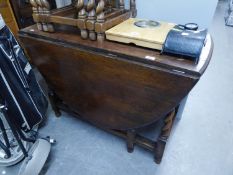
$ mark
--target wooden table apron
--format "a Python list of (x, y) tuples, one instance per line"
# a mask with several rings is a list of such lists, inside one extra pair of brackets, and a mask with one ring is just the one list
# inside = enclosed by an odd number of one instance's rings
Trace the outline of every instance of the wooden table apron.
[[(35, 25), (20, 31), (20, 39), (32, 62), (40, 71), (45, 78), (49, 86), (56, 94), (73, 112), (77, 113), (90, 122), (103, 128), (125, 130), (142, 127), (150, 124), (158, 120), (166, 115), (179, 105), (182, 99), (187, 96), (190, 91), (195, 85), (206, 68), (209, 62), (208, 58), (201, 69), (195, 72), (196, 69), (193, 63), (186, 61), (180, 62), (190, 70), (183, 69), (184, 72), (180, 71), (174, 71), (174, 68), (167, 68), (172, 59), (176, 65), (178, 60), (171, 57), (159, 55), (156, 51), (106, 41), (104, 44), (99, 44), (95, 41), (82, 40), (77, 34), (63, 32), (63, 31), (52, 34), (36, 31)], [(157, 60), (165, 59), (169, 64), (163, 64), (160, 62), (146, 60), (144, 57), (139, 61), (140, 54), (152, 54), (156, 54)]]

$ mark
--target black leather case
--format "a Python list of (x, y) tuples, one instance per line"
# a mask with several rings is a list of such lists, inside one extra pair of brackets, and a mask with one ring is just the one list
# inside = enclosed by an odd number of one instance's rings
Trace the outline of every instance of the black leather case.
[(169, 32), (163, 47), (162, 53), (166, 54), (170, 54), (174, 55), (181, 56), (184, 58), (193, 60), (196, 64), (198, 63), (201, 52), (204, 45), (207, 34), (207, 30), (195, 31), (182, 29), (178, 26), (176, 26)]

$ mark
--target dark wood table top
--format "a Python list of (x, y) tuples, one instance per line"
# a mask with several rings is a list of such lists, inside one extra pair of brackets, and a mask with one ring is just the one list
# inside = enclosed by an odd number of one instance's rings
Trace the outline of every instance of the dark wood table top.
[(207, 41), (200, 57), (200, 60), (198, 64), (194, 64), (194, 62), (180, 57), (176, 57), (164, 55), (161, 55), (159, 51), (140, 47), (132, 45), (130, 45), (109, 41), (100, 42), (87, 40), (84, 41), (80, 36), (77, 28), (72, 27), (56, 26), (56, 33), (50, 33), (38, 31), (36, 25), (33, 25), (21, 30), (18, 35), (27, 35), (27, 37), (35, 37), (39, 39), (42, 39), (55, 42), (62, 45), (69, 45), (72, 47), (77, 47), (80, 49), (91, 50), (89, 51), (107, 54), (111, 57), (117, 59), (118, 57), (126, 59), (135, 61), (150, 66), (154, 66), (158, 69), (166, 70), (172, 72), (186, 76), (190, 76), (198, 78), (203, 74), (209, 63), (212, 55), (213, 49), (213, 43), (212, 39), (210, 35), (207, 36)]

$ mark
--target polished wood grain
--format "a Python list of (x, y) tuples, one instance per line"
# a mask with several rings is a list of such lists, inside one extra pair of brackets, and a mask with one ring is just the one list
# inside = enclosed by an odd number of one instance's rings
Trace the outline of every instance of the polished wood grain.
[(155, 144), (154, 151), (154, 161), (158, 164), (160, 164), (164, 153), (165, 147), (171, 132), (172, 126), (176, 115), (176, 111), (174, 108), (164, 119), (164, 124), (161, 130), (161, 132), (157, 141)]
[[(155, 162), (159, 164), (161, 162), (167, 141), (170, 134), (173, 123), (180, 106), (184, 105), (185, 99), (191, 90), (199, 80), (209, 64), (213, 50), (213, 42), (209, 34), (198, 64), (180, 57), (174, 57), (161, 55), (159, 51), (107, 41), (101, 42), (86, 40), (77, 35), (77, 27), (72, 27), (56, 26), (56, 33), (48, 33), (39, 31), (35, 25), (21, 30), (19, 35), (21, 42), (31, 59), (31, 62), (38, 68), (45, 78), (50, 88), (49, 95), (52, 107), (58, 117), (61, 109), (79, 118), (87, 121), (111, 133), (126, 139), (126, 144), (128, 152), (133, 152), (135, 144), (153, 152)], [(158, 138), (149, 139), (139, 134), (138, 131), (159, 120), (161, 120), (163, 124), (160, 134)]]
[[(61, 43), (64, 45), (68, 45), (74, 47), (78, 47), (82, 49), (94, 52), (100, 52), (113, 57), (119, 58), (123, 57), (128, 60), (134, 61), (137, 63), (141, 63), (147, 65), (152, 65), (164, 70), (172, 72), (176, 74), (180, 74), (186, 76), (195, 77), (199, 79), (206, 69), (211, 59), (212, 54), (214, 45), (211, 36), (206, 37), (208, 38), (204, 48), (203, 49), (198, 64), (193, 64), (193, 62), (189, 60), (185, 59), (180, 56), (178, 57), (174, 57), (160, 54), (160, 51), (139, 47), (132, 45), (118, 43), (114, 42), (106, 41), (102, 43), (96, 42), (92, 42), (88, 40), (83, 41), (81, 37), (77, 35), (77, 31), (76, 28), (67, 26), (56, 26), (57, 30), (56, 33), (49, 33), (38, 31), (37, 27), (34, 25), (24, 29), (20, 31), (20, 36), (26, 36), (45, 40), (50, 41)], [(155, 58), (153, 60), (147, 58)]]
[(95, 26), (96, 18), (97, 18), (96, 16), (95, 1), (96, 0), (89, 0), (87, 6), (88, 17), (87, 20), (86, 24), (87, 28), (89, 31), (89, 38), (92, 40), (96, 40)]
[[(34, 26), (25, 29), (20, 32), (20, 38), (34, 65), (36, 65), (44, 76), (50, 86), (60, 99), (74, 111), (87, 120), (100, 127), (111, 129), (125, 130), (139, 128), (150, 124), (158, 120), (173, 110), (190, 91), (197, 82), (207, 66), (211, 56), (213, 45), (211, 39), (207, 42), (211, 45), (205, 58), (201, 58), (206, 61), (197, 65), (187, 60), (183, 61), (170, 57), (161, 55), (156, 51), (110, 42), (99, 43), (90, 41), (84, 42), (80, 37), (69, 32), (67, 33), (62, 29), (54, 34), (50, 34), (38, 31)], [(153, 54), (157, 59), (152, 62), (145, 59), (146, 55)]]

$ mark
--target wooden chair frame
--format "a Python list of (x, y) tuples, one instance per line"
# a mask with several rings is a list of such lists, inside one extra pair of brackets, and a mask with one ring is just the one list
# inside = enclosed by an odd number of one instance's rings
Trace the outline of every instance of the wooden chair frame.
[[(131, 17), (136, 17), (137, 13), (136, 6), (136, 0), (130, 0), (130, 9), (128, 10), (125, 9), (125, 4), (124, 0), (117, 0), (117, 2), (109, 0), (88, 0), (87, 4), (85, 4), (84, 0), (78, 0), (70, 5), (60, 9), (50, 10), (50, 5), (48, 0), (30, 0), (31, 6), (32, 4), (34, 22), (37, 24), (38, 30), (49, 32), (55, 32), (53, 23), (75, 26), (80, 29), (81, 33), (81, 37), (84, 39), (88, 39), (102, 41), (105, 39), (105, 31), (122, 22)], [(115, 4), (115, 6), (112, 5)]]

